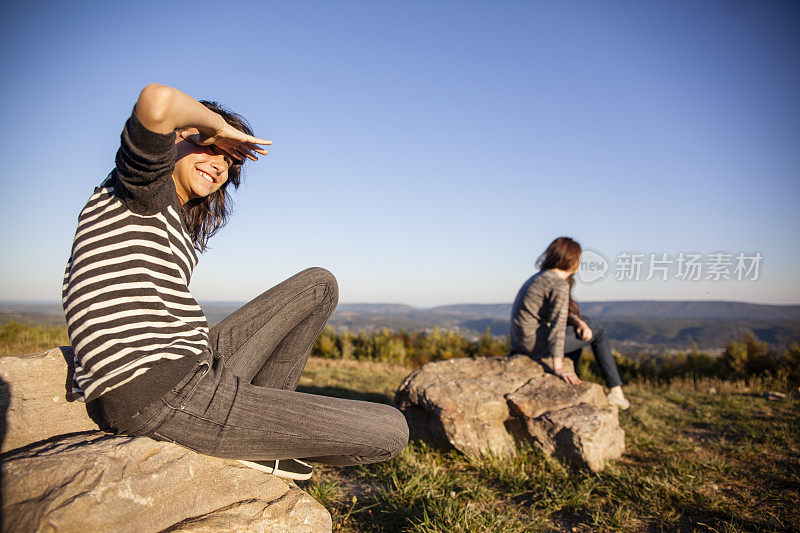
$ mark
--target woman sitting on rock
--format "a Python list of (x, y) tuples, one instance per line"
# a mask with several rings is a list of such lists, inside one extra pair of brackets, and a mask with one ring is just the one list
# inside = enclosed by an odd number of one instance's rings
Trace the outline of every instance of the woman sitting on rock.
[(579, 305), (572, 298), (573, 277), (580, 267), (581, 246), (569, 237), (559, 237), (552, 242), (537, 262), (540, 271), (527, 280), (519, 291), (512, 307), (511, 324), (511, 354), (527, 354), (535, 358), (552, 357), (554, 374), (568, 383), (577, 385), (581, 382), (574, 372), (563, 369), (564, 354), (572, 360), (573, 366), (577, 370), (583, 347), (590, 345), (606, 384), (610, 389), (608, 400), (622, 409), (628, 409), (629, 403), (622, 392), (621, 379), (602, 326), (596, 325), (590, 326), (590, 321), (581, 316)]
[[(382, 461), (395, 455), (407, 444), (408, 430), (403, 414), (390, 406), (300, 393), (295, 390), (315, 340), (336, 306), (339, 294), (336, 280), (326, 269), (312, 268), (299, 273), (255, 298), (209, 331), (206, 318), (188, 289), (191, 274), (210, 237), (224, 225), (230, 213), (229, 184), (238, 189), (244, 160), (267, 154), (268, 141), (255, 137), (243, 118), (210, 102), (200, 102), (171, 87), (151, 83), (143, 89), (122, 133), (115, 168), (95, 191), (80, 214), (63, 286), (63, 305), (74, 354), (73, 394), (86, 403), (90, 416), (109, 432), (175, 442), (204, 454), (242, 460), (248, 466), (294, 479), (309, 479), (312, 468), (300, 458), (341, 466)], [(218, 273), (222, 279), (237, 275), (238, 266), (232, 258), (229, 271)]]

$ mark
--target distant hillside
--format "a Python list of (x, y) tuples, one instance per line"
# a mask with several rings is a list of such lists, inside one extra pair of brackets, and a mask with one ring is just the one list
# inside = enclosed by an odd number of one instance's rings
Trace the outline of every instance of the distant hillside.
[[(752, 319), (800, 319), (800, 305), (771, 305), (740, 302), (712, 301), (643, 301), (614, 301), (580, 302), (582, 314), (592, 317), (622, 316), (631, 317), (698, 318)], [(463, 316), (470, 315), (507, 319), (511, 311), (511, 303), (506, 304), (460, 304), (435, 307), (428, 310), (432, 313)]]
[(377, 313), (386, 313), (395, 314), (412, 313), (418, 311), (418, 309), (412, 306), (404, 304), (368, 303), (340, 303), (337, 308), (337, 311), (342, 312), (354, 312)]
[(458, 304), (434, 307), (429, 309), (429, 313), (456, 316), (478, 316), (498, 318), (508, 320), (511, 312), (511, 303), (505, 304)]
[(581, 303), (582, 313), (591, 316), (619, 316), (689, 318), (760, 319), (800, 319), (800, 305), (771, 305), (740, 302), (712, 301), (608, 301), (606, 302), (589, 302)]
[(18, 322), (27, 325), (37, 325), (60, 326), (65, 325), (63, 310), (61, 304), (57, 302), (23, 301), (0, 301), (0, 323), (4, 323), (12, 321)]
[[(732, 340), (741, 338), (747, 332), (779, 349), (800, 340), (800, 305), (767, 305), (738, 302), (710, 301), (607, 301), (603, 302), (581, 302), (583, 314), (604, 325), (614, 347), (622, 351), (684, 349), (694, 344), (706, 349), (720, 348)], [(339, 305), (331, 321), (334, 328), (355, 331), (387, 328), (391, 330), (425, 330), (436, 326), (459, 331), (475, 339), (488, 327), (493, 335), (508, 335), (511, 304), (465, 304), (441, 306), (425, 309), (402, 304), (345, 303)], [(27, 324), (64, 325), (61, 304), (49, 302), (6, 302), (0, 302), (0, 323), (13, 320)], [(242, 302), (200, 302), (211, 326), (217, 323), (241, 306)]]
[[(739, 340), (747, 332), (777, 348), (782, 348), (793, 342), (800, 342), (800, 305), (769, 305), (719, 301), (610, 301), (605, 302), (585, 302), (580, 305), (584, 315), (604, 325), (614, 347), (622, 351), (685, 349), (695, 344), (703, 349), (719, 349), (732, 340)], [(340, 305), (331, 321), (333, 326), (357, 331), (379, 329), (427, 329), (437, 326), (457, 330), (476, 339), (487, 327), (493, 335), (507, 335), (510, 327), (511, 304), (461, 304), (422, 309), (403, 306), (399, 313), (392, 313), (382, 304)]]

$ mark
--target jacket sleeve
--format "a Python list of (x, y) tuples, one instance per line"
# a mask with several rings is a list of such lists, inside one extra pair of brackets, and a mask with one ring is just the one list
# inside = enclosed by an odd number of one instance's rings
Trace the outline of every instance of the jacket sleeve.
[(550, 327), (548, 334), (548, 344), (550, 355), (555, 358), (560, 358), (564, 357), (564, 348), (568, 313), (569, 293), (569, 285), (565, 282), (557, 285), (550, 293), (551, 306)]
[(175, 133), (163, 134), (152, 132), (142, 125), (133, 112), (125, 124), (121, 137), (121, 144), (116, 156), (116, 184), (121, 198), (134, 213), (147, 215), (157, 213), (174, 193), (174, 184), (171, 178), (176, 158)]

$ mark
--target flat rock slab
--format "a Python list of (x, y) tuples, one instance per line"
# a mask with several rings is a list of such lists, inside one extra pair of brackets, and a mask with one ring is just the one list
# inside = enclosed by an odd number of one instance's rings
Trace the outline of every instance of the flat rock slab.
[(525, 355), (478, 358), (462, 358), (430, 363), (410, 374), (399, 387), (394, 401), (406, 416), (413, 437), (438, 446), (453, 447), (468, 455), (514, 455), (521, 444), (530, 443), (546, 453), (572, 466), (600, 471), (608, 460), (620, 457), (624, 450), (624, 433), (618, 422), (618, 410), (607, 401), (602, 386), (584, 381), (581, 385), (570, 385), (546, 371), (544, 365)]
[(412, 435), (439, 446), (451, 446), (469, 455), (513, 453), (515, 448), (514, 428), (507, 427), (510, 416), (508, 403), (504, 397), (505, 393), (516, 390), (533, 377), (544, 375), (544, 368), (527, 356), (499, 357), (460, 358), (426, 364), (408, 376), (401, 384), (396, 394), (395, 402), (406, 416)]
[(291, 482), (246, 467), (237, 462), (201, 455), (180, 446), (140, 437), (115, 437), (96, 432), (51, 439), (15, 450), (3, 456), (2, 475), (2, 510), (4, 531), (25, 532), (56, 531), (72, 532), (101, 531), (126, 532), (169, 531), (214, 532), (244, 531), (265, 532), (331, 532), (331, 516), (325, 508)]
[(543, 374), (529, 380), (522, 386), (506, 396), (508, 403), (518, 415), (527, 419), (534, 419), (548, 412), (557, 411), (580, 404), (604, 405), (608, 404), (603, 389), (599, 385), (585, 381), (578, 385), (569, 385), (553, 374)]
[(89, 417), (84, 403), (75, 401), (67, 394), (68, 368), (65, 357), (72, 358), (72, 347), (67, 346), (36, 354), (20, 356), (0, 357), (0, 414), (4, 414), (0, 428), (0, 435), (4, 435), (0, 452), (4, 452), (57, 435), (99, 429)]

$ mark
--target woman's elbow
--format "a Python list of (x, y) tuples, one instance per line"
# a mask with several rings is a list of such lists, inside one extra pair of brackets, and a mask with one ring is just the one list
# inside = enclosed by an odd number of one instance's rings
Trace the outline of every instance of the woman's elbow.
[(170, 87), (156, 83), (151, 83), (142, 89), (136, 104), (134, 112), (141, 123), (148, 129), (161, 133), (168, 133), (172, 131), (172, 128), (165, 126), (173, 89)]

